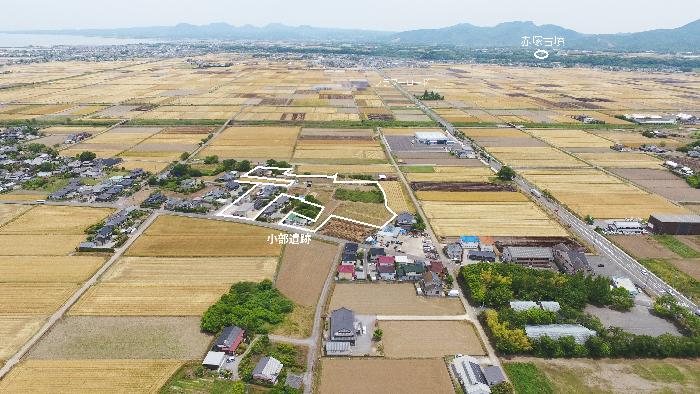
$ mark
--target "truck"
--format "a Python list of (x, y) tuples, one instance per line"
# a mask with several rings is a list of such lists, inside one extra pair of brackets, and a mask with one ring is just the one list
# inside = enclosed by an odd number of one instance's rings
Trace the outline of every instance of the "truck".
[(542, 193), (538, 190), (534, 188), (533, 188), (529, 191), (531, 191), (531, 194), (538, 198), (542, 198), (543, 197)]

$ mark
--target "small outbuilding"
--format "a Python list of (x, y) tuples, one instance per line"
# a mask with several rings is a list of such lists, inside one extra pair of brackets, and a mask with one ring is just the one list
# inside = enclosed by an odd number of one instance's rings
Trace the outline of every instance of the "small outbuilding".
[(218, 370), (224, 362), (227, 356), (226, 352), (221, 352), (209, 351), (202, 363), (202, 367), (212, 370)]
[(254, 379), (261, 381), (267, 382), (272, 384), (276, 384), (283, 367), (283, 364), (278, 360), (273, 357), (265, 357), (261, 358), (254, 368), (252, 375)]

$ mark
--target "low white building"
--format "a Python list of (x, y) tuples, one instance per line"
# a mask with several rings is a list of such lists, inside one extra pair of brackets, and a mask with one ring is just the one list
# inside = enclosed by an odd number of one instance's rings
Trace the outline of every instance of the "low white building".
[(612, 279), (613, 287), (618, 288), (623, 288), (627, 290), (633, 296), (639, 295), (639, 291), (632, 281), (626, 277), (613, 277)]
[(273, 357), (266, 357), (261, 358), (254, 368), (252, 375), (254, 379), (271, 383), (275, 385), (283, 368), (283, 364), (278, 360)]
[(415, 133), (415, 138), (418, 143), (429, 145), (445, 145), (449, 144), (454, 143), (448, 136), (441, 132), (429, 131)]
[(525, 330), (526, 334), (529, 339), (538, 339), (545, 336), (555, 340), (565, 337), (573, 337), (577, 344), (584, 344), (590, 337), (598, 335), (595, 331), (578, 324), (552, 324), (550, 325), (531, 325), (525, 326)]
[(218, 370), (224, 362), (227, 356), (225, 352), (217, 352), (209, 351), (203, 360), (202, 364), (205, 368), (213, 370)]
[(640, 222), (636, 221), (614, 221), (609, 225), (609, 229), (614, 232), (626, 235), (643, 234), (645, 231), (644, 226)]
[(492, 393), (480, 365), (478, 363), (476, 359), (470, 356), (461, 356), (456, 358), (451, 362), (450, 366), (455, 377), (461, 385), (465, 393), (470, 394), (485, 394)]

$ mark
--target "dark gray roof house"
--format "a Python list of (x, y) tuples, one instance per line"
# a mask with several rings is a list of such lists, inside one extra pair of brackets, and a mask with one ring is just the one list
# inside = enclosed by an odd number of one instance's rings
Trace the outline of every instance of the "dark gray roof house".
[(573, 249), (562, 243), (555, 245), (552, 249), (555, 263), (562, 272), (570, 274), (583, 273), (588, 273), (592, 272), (590, 265), (584, 253)]
[(343, 307), (333, 311), (332, 310), (330, 320), (330, 341), (349, 342), (354, 346), (356, 339), (356, 332), (354, 326), (355, 320), (355, 316), (353, 311)]
[(450, 260), (457, 261), (462, 261), (463, 255), (463, 249), (461, 244), (459, 243), (452, 243), (447, 245), (445, 251), (447, 256)]
[(235, 351), (240, 344), (243, 338), (245, 332), (242, 328), (235, 326), (229, 326), (224, 328), (219, 336), (214, 343), (213, 348), (217, 351), (221, 351), (231, 353), (235, 352)]
[(397, 216), (395, 220), (395, 224), (400, 227), (410, 227), (417, 223), (416, 218), (411, 214), (407, 212), (403, 212)]

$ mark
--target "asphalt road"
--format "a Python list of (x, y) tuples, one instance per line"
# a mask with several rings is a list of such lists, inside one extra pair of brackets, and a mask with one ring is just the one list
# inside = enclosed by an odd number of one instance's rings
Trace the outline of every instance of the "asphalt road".
[[(700, 308), (689, 299), (649, 271), (633, 258), (600, 234), (596, 232), (580, 219), (557, 203), (542, 197), (536, 199), (539, 204), (556, 217), (573, 232), (594, 247), (597, 253), (608, 258), (610, 262), (617, 265), (623, 270), (628, 273), (630, 278), (640, 287), (653, 295), (669, 294), (675, 297), (681, 305), (696, 313), (700, 312)], [(451, 134), (456, 136), (456, 128), (418, 100), (398, 84), (394, 82), (394, 86), (415, 103), (422, 110)], [(530, 194), (534, 186), (521, 177), (516, 177), (516, 183), (524, 193)], [(492, 157), (488, 164), (494, 171), (498, 171), (502, 165)], [(472, 143), (476, 151), (484, 151), (482, 147)]]

